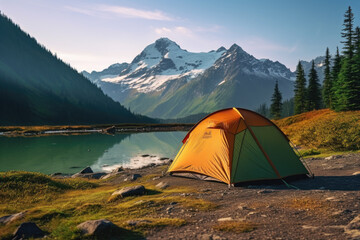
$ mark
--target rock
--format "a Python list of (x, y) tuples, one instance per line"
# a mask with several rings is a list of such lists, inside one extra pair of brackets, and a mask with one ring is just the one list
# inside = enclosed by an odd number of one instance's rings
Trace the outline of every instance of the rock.
[(162, 182), (158, 183), (155, 187), (160, 189), (164, 189), (170, 186), (169, 185), (169, 184), (165, 182)]
[(325, 160), (332, 160), (343, 157), (342, 155), (331, 155), (333, 156), (326, 157)]
[(127, 187), (123, 188), (114, 192), (111, 196), (111, 198), (123, 197), (139, 195), (143, 195), (145, 192), (145, 187), (141, 185), (137, 185), (139, 186)]
[(133, 181), (139, 179), (137, 178), (143, 177), (139, 174), (135, 174), (131, 175), (130, 179)]
[(273, 193), (275, 191), (271, 190), (261, 190), (256, 193), (261, 194)]
[(128, 220), (126, 223), (130, 226), (136, 226), (146, 224), (152, 223), (153, 222), (149, 220), (145, 220), (139, 219), (141, 220)]
[(113, 126), (103, 129), (103, 132), (107, 133), (114, 134), (116, 133), (116, 129), (115, 126)]
[(360, 175), (360, 171), (356, 171), (358, 172), (355, 172), (351, 175)]
[(50, 175), (52, 177), (57, 176), (61, 176), (63, 174), (59, 172), (57, 172)]
[(314, 230), (313, 231), (318, 229), (319, 227), (316, 226), (304, 225), (301, 227), (304, 229)]
[(228, 217), (224, 218), (220, 218), (216, 221), (221, 222), (227, 221), (231, 221), (234, 219), (231, 217)]
[(96, 236), (104, 240), (104, 236), (111, 236), (111, 234), (115, 234), (119, 232), (120, 228), (114, 224), (112, 222), (105, 219), (102, 219), (98, 220), (90, 220), (82, 223), (77, 226), (77, 229), (79, 229), (83, 235), (91, 235)]
[(87, 167), (85, 168), (78, 173), (82, 173), (81, 174), (93, 173), (93, 170), (89, 167)]
[(24, 222), (26, 223), (22, 223), (15, 231), (13, 235), (13, 240), (27, 239), (30, 238), (41, 238), (45, 236), (45, 234), (35, 223), (31, 222)]
[(24, 217), (26, 213), (27, 212), (19, 212), (21, 213), (12, 214), (14, 215), (9, 215), (1, 217), (0, 218), (0, 224), (7, 224), (20, 219)]
[(140, 156), (142, 157), (147, 157), (151, 156), (147, 154), (143, 154), (143, 155)]
[(112, 171), (112, 173), (114, 173), (123, 172), (124, 170), (125, 169), (121, 166), (117, 168)]
[(105, 172), (98, 172), (96, 173), (88, 173), (84, 174), (80, 173), (77, 173), (71, 176), (73, 178), (81, 177), (82, 178), (95, 179), (99, 179), (108, 174), (104, 173)]
[(344, 231), (345, 229), (345, 233), (349, 234), (351, 237), (351, 239), (360, 239), (360, 215), (359, 215), (353, 219), (349, 224), (345, 226)]
[(169, 158), (165, 157), (163, 157), (158, 160), (169, 160)]

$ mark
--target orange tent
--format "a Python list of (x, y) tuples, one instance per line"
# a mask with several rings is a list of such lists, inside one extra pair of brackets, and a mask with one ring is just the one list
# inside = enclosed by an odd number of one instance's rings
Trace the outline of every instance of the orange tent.
[(289, 144), (289, 140), (283, 132), (272, 122), (259, 114), (249, 110), (237, 108), (230, 108), (215, 112), (209, 115), (196, 124), (188, 133), (185, 137), (181, 148), (168, 170), (171, 175), (195, 174), (195, 175), (224, 182), (228, 184), (249, 181), (271, 179), (281, 179), (287, 176), (309, 174), (309, 172), (302, 163), (297, 155)]

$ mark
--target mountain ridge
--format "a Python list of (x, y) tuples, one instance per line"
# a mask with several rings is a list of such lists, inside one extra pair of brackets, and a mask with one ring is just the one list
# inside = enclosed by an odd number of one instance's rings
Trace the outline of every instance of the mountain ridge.
[(0, 53), (0, 82), (2, 86), (0, 89), (0, 111), (2, 115), (0, 119), (0, 125), (37, 125), (48, 124), (52, 125), (71, 124), (113, 123), (126, 122), (152, 121), (148, 118), (134, 115), (124, 107), (107, 96), (97, 87), (86, 78), (54, 55), (32, 37), (15, 24), (6, 15), (0, 14)]
[[(221, 47), (216, 50), (212, 50), (206, 53), (190, 53), (168, 38), (161, 38), (146, 47), (133, 60), (117, 77), (111, 77), (103, 78), (96, 83), (107, 94), (115, 100), (122, 103), (133, 111), (157, 118), (175, 118), (218, 110), (223, 107), (231, 107), (235, 106), (256, 109), (260, 104), (270, 101), (273, 88), (277, 80), (284, 100), (291, 98), (293, 94), (293, 84), (296, 74), (280, 62), (267, 59), (257, 59), (252, 55), (243, 50), (240, 46), (234, 44), (228, 49)], [(190, 55), (199, 57), (188, 63), (188, 58), (179, 63), (176, 59)], [(91, 81), (96, 81), (95, 76), (90, 76)], [(214, 54), (205, 58), (206, 54)], [(236, 96), (241, 92), (243, 96)], [(233, 90), (238, 88), (238, 92)]]

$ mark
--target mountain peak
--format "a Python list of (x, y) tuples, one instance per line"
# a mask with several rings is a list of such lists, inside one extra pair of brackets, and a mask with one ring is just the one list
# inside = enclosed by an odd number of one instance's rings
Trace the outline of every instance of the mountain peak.
[(215, 51), (218, 52), (226, 51), (226, 48), (222, 46)]
[(234, 43), (229, 49), (228, 51), (231, 52), (236, 51), (241, 52), (245, 52), (241, 47)]

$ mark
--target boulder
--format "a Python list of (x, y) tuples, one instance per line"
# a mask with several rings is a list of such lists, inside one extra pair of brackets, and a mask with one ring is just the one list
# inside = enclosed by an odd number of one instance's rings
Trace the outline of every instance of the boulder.
[(99, 179), (108, 174), (104, 173), (105, 172), (97, 172), (95, 173), (88, 173), (84, 174), (80, 173), (77, 173), (71, 176), (73, 178), (79, 177), (83, 178), (94, 179)]
[(24, 222), (26, 223), (22, 223), (16, 230), (13, 235), (13, 240), (25, 239), (32, 238), (41, 238), (45, 236), (44, 232), (34, 223), (32, 222)]
[(21, 213), (12, 214), (14, 215), (9, 215), (1, 217), (0, 218), (0, 224), (7, 224), (20, 219), (24, 217), (26, 213), (24, 212), (19, 212)]
[(352, 237), (349, 239), (360, 239), (360, 215), (358, 215), (352, 221), (351, 220), (349, 224), (345, 226), (344, 231), (346, 233), (350, 235)]
[(165, 182), (162, 182), (158, 183), (155, 187), (160, 189), (164, 189), (170, 186), (169, 185), (169, 184)]
[(112, 222), (105, 219), (101, 219), (99, 220), (90, 220), (82, 223), (77, 226), (77, 230), (78, 228), (80, 230), (82, 234), (100, 237), (103, 239), (103, 237), (118, 233), (120, 232), (120, 228), (114, 224)]
[(116, 196), (123, 197), (139, 195), (143, 195), (145, 192), (145, 187), (141, 185), (136, 185), (138, 186), (126, 187), (116, 191), (112, 194), (112, 197)]
[(93, 173), (93, 170), (89, 167), (87, 167), (85, 168), (78, 173), (82, 173), (81, 174)]
[(112, 173), (114, 173), (123, 172), (124, 170), (125, 169), (121, 166), (117, 168), (112, 171)]

